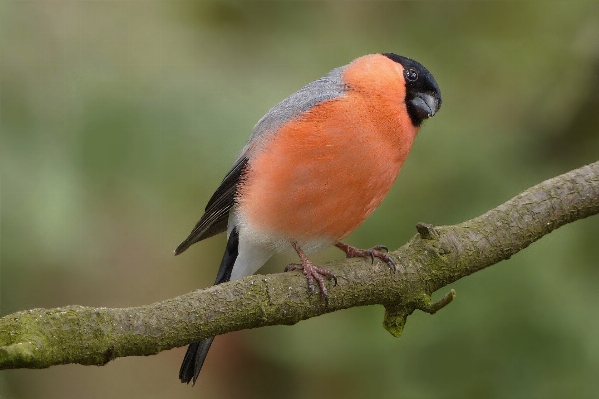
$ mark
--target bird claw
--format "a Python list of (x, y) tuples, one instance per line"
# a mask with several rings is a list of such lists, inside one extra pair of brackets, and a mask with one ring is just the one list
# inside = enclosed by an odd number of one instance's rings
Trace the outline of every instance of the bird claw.
[(302, 269), (302, 268), (301, 264), (290, 264), (285, 267), (284, 272), (294, 271), (295, 270)]
[(378, 245), (373, 247), (369, 249), (359, 249), (340, 242), (334, 245), (346, 253), (347, 258), (360, 257), (370, 257), (373, 264), (375, 257), (380, 259), (395, 269), (397, 265), (396, 266), (396, 262), (385, 252), (388, 252), (388, 248), (383, 245)]
[(312, 295), (315, 291), (314, 284), (314, 280), (316, 280), (320, 289), (322, 295), (325, 300), (325, 303), (328, 307), (329, 299), (328, 292), (325, 283), (324, 277), (327, 277), (333, 280), (335, 287), (338, 283), (337, 278), (333, 273), (316, 266), (310, 260), (304, 259), (302, 264), (290, 264), (285, 268), (285, 272), (296, 270), (303, 270), (303, 273), (306, 278), (309, 290)]
[(316, 266), (312, 263), (301, 249), (297, 243), (293, 242), (292, 245), (300, 258), (301, 263), (293, 263), (288, 265), (285, 269), (285, 271), (298, 270), (302, 270), (304, 275), (306, 278), (310, 292), (314, 294), (314, 280), (317, 281), (322, 295), (325, 300), (325, 306), (328, 306), (329, 302), (329, 298), (325, 283), (324, 277), (331, 278), (334, 282), (335, 287), (337, 284), (337, 277), (331, 272)]

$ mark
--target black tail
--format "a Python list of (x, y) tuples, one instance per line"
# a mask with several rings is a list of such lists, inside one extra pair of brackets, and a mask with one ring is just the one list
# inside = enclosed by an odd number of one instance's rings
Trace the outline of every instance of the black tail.
[(194, 343), (190, 344), (187, 350), (179, 372), (179, 377), (182, 383), (188, 383), (193, 380), (193, 384), (194, 386), (210, 347), (215, 337), (210, 337)]
[[(208, 352), (215, 337), (210, 337), (194, 343), (190, 344), (182, 363), (179, 373), (180, 382), (187, 383), (193, 381), (194, 386), (197, 379)], [(214, 285), (229, 281), (233, 267), (238, 255), (239, 241), (239, 235), (236, 227), (231, 233), (228, 239), (227, 246)]]

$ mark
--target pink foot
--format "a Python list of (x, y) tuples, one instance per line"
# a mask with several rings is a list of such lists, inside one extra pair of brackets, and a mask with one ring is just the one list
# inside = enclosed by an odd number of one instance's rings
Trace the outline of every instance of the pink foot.
[(306, 278), (310, 292), (314, 293), (314, 280), (317, 280), (321, 293), (325, 300), (325, 303), (328, 307), (328, 302), (329, 298), (327, 289), (326, 289), (324, 277), (327, 277), (333, 279), (335, 285), (337, 285), (337, 279), (334, 274), (326, 270), (316, 266), (310, 261), (306, 255), (296, 243), (292, 243), (293, 246), (300, 258), (301, 263), (297, 263), (290, 264), (285, 268), (285, 272), (295, 270), (303, 270), (303, 273)]
[(396, 267), (396, 263), (387, 253), (381, 252), (381, 250), (388, 251), (387, 247), (380, 245), (378, 245), (369, 249), (358, 249), (352, 246), (339, 242), (334, 245), (346, 253), (347, 258), (360, 257), (370, 257), (373, 264), (375, 257), (380, 259), (391, 266), (395, 269)]

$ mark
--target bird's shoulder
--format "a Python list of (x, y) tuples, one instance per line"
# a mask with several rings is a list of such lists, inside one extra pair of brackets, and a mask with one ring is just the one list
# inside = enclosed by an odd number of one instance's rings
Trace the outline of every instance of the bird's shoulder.
[(250, 138), (241, 153), (239, 158), (252, 152), (252, 150), (259, 147), (258, 144), (271, 135), (276, 134), (280, 127), (292, 120), (299, 117), (319, 104), (325, 101), (342, 97), (346, 94), (347, 87), (342, 76), (347, 65), (332, 70), (326, 75), (306, 85), (273, 107), (258, 121)]

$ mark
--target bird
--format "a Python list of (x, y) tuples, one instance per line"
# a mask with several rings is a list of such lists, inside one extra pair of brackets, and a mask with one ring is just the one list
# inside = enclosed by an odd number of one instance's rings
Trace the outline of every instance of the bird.
[[(441, 92), (432, 74), (418, 61), (393, 53), (378, 53), (362, 56), (308, 84), (273, 107), (257, 122), (248, 141), (239, 154), (232, 167), (206, 205), (205, 212), (186, 239), (176, 248), (175, 255), (179, 255), (195, 243), (226, 231), (227, 243), (214, 285), (254, 274), (274, 253), (295, 250), (301, 262), (287, 265), (286, 270), (303, 270), (310, 291), (314, 292), (315, 281), (326, 303), (329, 297), (324, 278), (337, 282), (334, 274), (312, 263), (307, 255), (333, 245), (345, 252), (347, 257), (375, 257), (395, 267), (395, 261), (386, 253), (387, 248), (381, 245), (362, 250), (341, 242), (377, 208), (395, 181), (423, 121), (435, 115), (441, 107)], [(195, 384), (214, 337), (210, 337), (189, 345), (179, 372), (180, 382)]]

